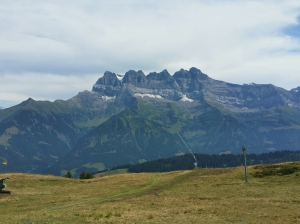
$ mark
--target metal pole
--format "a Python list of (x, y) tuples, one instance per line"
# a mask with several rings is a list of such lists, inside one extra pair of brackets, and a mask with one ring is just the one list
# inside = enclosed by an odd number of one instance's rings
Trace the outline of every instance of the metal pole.
[(4, 160), (3, 163), (5, 167), (5, 172), (6, 174), (6, 170), (7, 160)]
[(246, 149), (243, 145), (242, 149), (244, 157), (244, 163), (245, 177), (245, 183), (248, 183), (248, 174), (246, 160)]
[(178, 132), (177, 133), (178, 135), (181, 139), (190, 152), (193, 157), (194, 157), (195, 162), (194, 165), (196, 169), (197, 167), (197, 163), (198, 163), (196, 158), (189, 147), (188, 147), (186, 143)]

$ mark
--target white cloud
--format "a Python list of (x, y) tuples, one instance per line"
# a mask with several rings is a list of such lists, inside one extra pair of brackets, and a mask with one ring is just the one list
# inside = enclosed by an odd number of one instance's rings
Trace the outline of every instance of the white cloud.
[(0, 91), (1, 100), (4, 107), (12, 106), (10, 103), (12, 102), (16, 104), (28, 99), (28, 98), (32, 98), (35, 100), (48, 100), (53, 101), (57, 99), (68, 99), (76, 95), (80, 91), (89, 90), (93, 89), (91, 83), (94, 83), (102, 74), (86, 74), (83, 76), (65, 76), (53, 74), (22, 73), (20, 74), (6, 74), (1, 76)]
[[(196, 1), (192, 0), (182, 1), (178, 0), (170, 1), (78, 1), (25, 1), (17, 0), (15, 1), (0, 1), (0, 103), (8, 100), (13, 104), (24, 100), (29, 97), (36, 99), (47, 99), (52, 100), (58, 98), (66, 99), (85, 89), (89, 89), (106, 70), (122, 74), (131, 69), (137, 70), (142, 69), (145, 73), (167, 69), (171, 74), (181, 68), (188, 69), (193, 66), (198, 68), (213, 78), (235, 83), (271, 83), (289, 89), (300, 84), (300, 68), (297, 64), (300, 60), (299, 39), (287, 35), (284, 31), (286, 27), (298, 24), (297, 15), (299, 17), (300, 1)], [(32, 80), (36, 80), (33, 88)]]

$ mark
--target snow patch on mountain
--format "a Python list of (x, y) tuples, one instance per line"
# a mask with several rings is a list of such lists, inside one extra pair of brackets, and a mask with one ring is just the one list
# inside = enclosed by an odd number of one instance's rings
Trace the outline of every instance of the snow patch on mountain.
[(113, 100), (115, 100), (116, 96), (111, 97), (107, 96), (102, 96), (102, 99), (106, 101)]
[(121, 83), (122, 84), (124, 76), (118, 74), (116, 75), (118, 79)]
[(186, 95), (183, 95), (182, 99), (180, 99), (180, 101), (184, 101), (193, 102), (193, 100), (188, 98)]
[(153, 98), (163, 99), (163, 97), (159, 95), (149, 94), (143, 94), (137, 93), (133, 95), (135, 96), (142, 97), (142, 98), (146, 97)]

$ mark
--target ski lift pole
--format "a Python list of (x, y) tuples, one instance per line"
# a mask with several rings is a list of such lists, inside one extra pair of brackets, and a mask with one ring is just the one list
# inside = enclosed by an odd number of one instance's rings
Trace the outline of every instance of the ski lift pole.
[(248, 173), (246, 161), (246, 149), (243, 145), (242, 149), (244, 157), (244, 164), (245, 178), (245, 183), (248, 183)]
[(181, 139), (185, 145), (186, 146), (193, 157), (195, 161), (194, 165), (196, 169), (198, 163), (196, 158), (192, 152), (183, 139), (179, 133), (177, 132), (178, 135)]
[(5, 174), (6, 172), (6, 166), (8, 162), (9, 161), (5, 160), (3, 162), (5, 169)]

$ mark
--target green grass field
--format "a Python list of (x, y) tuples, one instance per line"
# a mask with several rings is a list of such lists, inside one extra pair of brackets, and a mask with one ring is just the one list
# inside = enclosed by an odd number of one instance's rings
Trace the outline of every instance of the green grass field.
[(279, 165), (265, 165), (249, 167), (249, 184), (244, 184), (244, 167), (217, 169), (197, 169), (189, 171), (182, 171), (162, 173), (119, 174), (85, 180), (70, 179), (48, 175), (18, 174), (12, 173), (0, 174), (0, 177), (8, 176), (10, 179), (6, 181), (7, 186), (6, 190), (11, 190), (11, 195), (0, 194), (0, 217), (1, 223), (240, 223), (300, 223), (300, 163), (288, 163)]

